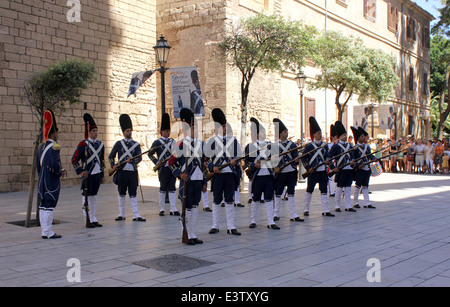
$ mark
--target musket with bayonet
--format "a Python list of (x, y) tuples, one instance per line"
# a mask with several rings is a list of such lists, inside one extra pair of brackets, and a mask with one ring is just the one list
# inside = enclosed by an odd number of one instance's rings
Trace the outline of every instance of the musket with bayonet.
[[(367, 158), (367, 155), (364, 155), (349, 162), (339, 167), (336, 167), (340, 170), (349, 165), (353, 164), (358, 161), (362, 159)], [(328, 176), (331, 177), (335, 174), (338, 173), (333, 170), (329, 173), (328, 172)], [(372, 153), (370, 153), (371, 155), (375, 154), (384, 150), (385, 149), (381, 149)], [(358, 146), (353, 147), (356, 148), (358, 148)], [(374, 161), (377, 159), (373, 160)]]
[[(255, 150), (256, 151), (254, 151), (243, 156), (235, 159), (234, 160), (237, 163), (253, 154), (257, 153), (258, 150)], [(222, 165), (218, 166), (219, 170), (220, 171), (225, 168), (232, 165), (233, 163), (233, 161), (231, 161)], [(209, 172), (207, 175), (207, 181), (208, 181), (218, 173), (213, 172)], [(265, 149), (269, 146), (267, 145), (260, 149), (259, 150), (261, 150)]]
[(304, 179), (313, 173), (317, 168), (321, 166), (329, 163), (329, 161), (336, 159), (357, 149), (359, 148), (355, 146), (353, 148), (335, 156), (311, 168), (312, 169), (302, 174), (303, 179)]
[[(361, 168), (374, 162), (378, 161), (379, 159), (383, 159), (387, 157), (395, 155), (402, 152), (406, 151), (408, 149), (405, 149), (395, 152), (392, 153), (387, 155), (380, 158), (377, 158), (373, 160), (371, 160), (360, 165), (359, 167)], [(375, 151), (374, 153), (376, 153)]]
[[(153, 150), (155, 150), (165, 145), (167, 143), (163, 143), (163, 144), (150, 148), (150, 149), (139, 154), (130, 158), (130, 160), (133, 160), (144, 155)], [(121, 169), (126, 165), (127, 161), (124, 161), (118, 164), (116, 169), (111, 168), (108, 172), (109, 177), (110, 176), (114, 175), (114, 173)]]
[(296, 160), (298, 161), (304, 157), (305, 157), (318, 150), (326, 146), (327, 145), (325, 142), (325, 144), (310, 151), (297, 157), (291, 161), (287, 162), (287, 163), (280, 167), (278, 172), (274, 172), (277, 174), (283, 170), (286, 167), (296, 162)]
[[(281, 157), (294, 151), (297, 151), (303, 148), (305, 146), (301, 146), (301, 145), (294, 148), (276, 155), (276, 157)], [(260, 162), (265, 162), (270, 161), (274, 158), (272, 157), (270, 157), (265, 159), (256, 161), (255, 163)], [(245, 172), (246, 172), (247, 176), (249, 176), (250, 177), (253, 172), (250, 168), (247, 168)]]

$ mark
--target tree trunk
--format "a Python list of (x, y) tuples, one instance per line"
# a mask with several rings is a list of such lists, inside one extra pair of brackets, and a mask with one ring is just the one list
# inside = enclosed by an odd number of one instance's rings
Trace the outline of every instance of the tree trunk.
[(445, 124), (445, 122), (450, 112), (450, 94), (449, 92), (448, 99), (447, 107), (444, 111), (445, 92), (446, 93), (447, 88), (450, 89), (450, 67), (448, 67), (445, 78), (445, 80), (441, 94), (439, 104), (439, 115), (440, 113), (439, 121), (437, 129), (437, 139), (441, 139), (443, 135)]
[[(30, 180), (28, 195), (28, 202), (26, 218), (25, 223), (25, 227), (30, 227), (31, 216), (33, 204), (34, 195), (34, 191), (36, 174), (37, 170), (36, 169), (36, 156), (39, 145), (39, 136), (37, 136), (36, 139), (34, 148), (33, 153), (33, 157), (31, 169)], [(38, 220), (38, 218), (35, 219)]]
[(241, 84), (241, 131), (240, 142), (241, 146), (245, 146), (246, 140), (246, 133), (247, 113), (248, 113), (247, 102), (249, 90), (249, 82), (245, 82), (244, 77)]

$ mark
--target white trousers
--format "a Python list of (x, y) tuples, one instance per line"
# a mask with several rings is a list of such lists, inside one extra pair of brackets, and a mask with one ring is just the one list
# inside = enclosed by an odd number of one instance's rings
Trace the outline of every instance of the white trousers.
[[(227, 228), (228, 230), (235, 229), (234, 222), (234, 218), (235, 214), (234, 209), (234, 204), (232, 203), (226, 203), (225, 206), (226, 215), (227, 223)], [(214, 204), (213, 206), (213, 210), (212, 214), (213, 218), (213, 224), (212, 228), (219, 229), (220, 211), (220, 204)]]
[[(362, 192), (364, 199), (364, 206), (366, 206), (370, 205), (369, 190), (370, 189), (366, 186), (363, 186), (362, 188)], [(354, 191), (354, 199), (353, 203), (354, 205), (358, 204), (358, 200), (361, 189), (361, 187), (355, 186)]]
[[(96, 219), (97, 207), (97, 195), (93, 196), (88, 196), (88, 208), (89, 216), (91, 223), (96, 222), (98, 222), (97, 217)], [(83, 216), (86, 217), (86, 211), (84, 208), (85, 198), (86, 197), (82, 196), (82, 206)]]
[(186, 209), (186, 215), (185, 219), (186, 230), (188, 235), (188, 239), (193, 239), (197, 238), (196, 233), (195, 235), (196, 230), (196, 226), (198, 217), (198, 209), (196, 206), (190, 209)]
[[(324, 213), (330, 212), (328, 208), (328, 195), (326, 194), (321, 194), (321, 198), (322, 210)], [(312, 198), (312, 193), (305, 192), (305, 205), (304, 212), (309, 212), (310, 210), (310, 205)]]
[[(288, 195), (288, 202), (290, 217), (290, 219), (294, 219), (297, 217), (299, 217), (296, 211), (295, 196), (293, 195)], [(282, 196), (275, 196), (274, 215), (274, 217), (280, 217), (280, 210), (282, 198)]]
[[(273, 219), (274, 215), (274, 206), (273, 201), (266, 201), (265, 204), (267, 217), (267, 221), (268, 225), (271, 225), (275, 224)], [(252, 223), (256, 224), (259, 208), (262, 202), (258, 201), (253, 201), (251, 204), (251, 223)]]
[(351, 207), (351, 187), (343, 187), (345, 188), (340, 187), (336, 187), (335, 200), (336, 201), (335, 206), (336, 209), (340, 208), (340, 205), (342, 196), (342, 192), (344, 191), (345, 205), (345, 209), (350, 209)]
[[(170, 206), (170, 212), (173, 212), (178, 211), (176, 207), (176, 192), (169, 192), (168, 195)], [(165, 211), (165, 198), (166, 192), (161, 192), (160, 190), (159, 195), (160, 211)]]
[(53, 210), (48, 210), (40, 209), (39, 215), (40, 219), (41, 229), (42, 236), (50, 237), (54, 235), (55, 234), (52, 230), (53, 216)]
[[(138, 210), (137, 199), (137, 197), (130, 197), (130, 204), (132, 211), (133, 215), (133, 219), (141, 217)], [(120, 196), (119, 194), (118, 198), (119, 208), (119, 216), (124, 217), (125, 217), (125, 196)]]

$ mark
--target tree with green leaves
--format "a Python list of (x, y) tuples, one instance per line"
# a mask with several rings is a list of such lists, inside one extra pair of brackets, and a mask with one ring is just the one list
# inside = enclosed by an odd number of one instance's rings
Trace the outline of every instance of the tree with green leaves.
[(297, 71), (304, 65), (305, 59), (310, 53), (312, 42), (316, 32), (314, 27), (308, 26), (299, 21), (286, 21), (282, 17), (274, 15), (270, 16), (259, 14), (255, 16), (241, 20), (240, 24), (235, 27), (231, 26), (227, 29), (219, 46), (223, 56), (231, 66), (239, 70), (242, 76), (241, 81), (241, 110), (242, 114), (241, 121), (241, 144), (245, 143), (246, 137), (247, 109), (247, 102), (252, 79), (257, 71), (270, 72), (289, 70)]
[(364, 47), (362, 40), (344, 36), (341, 32), (327, 31), (317, 38), (314, 48), (315, 52), (312, 57), (313, 61), (320, 72), (316, 77), (316, 81), (311, 83), (312, 89), (324, 89), (331, 88), (336, 92), (335, 103), (338, 113), (338, 120), (342, 122), (342, 116), (347, 105), (353, 94), (359, 95), (358, 100), (362, 104), (369, 99), (381, 103), (386, 102), (390, 96), (392, 96), (399, 79), (395, 72), (395, 59), (382, 51)]
[[(35, 140), (33, 154), (33, 159), (30, 177), (29, 197), (27, 215), (25, 223), (26, 227), (30, 227), (31, 213), (34, 191), (34, 186), (36, 174), (36, 154), (39, 144), (43, 141), (44, 111), (51, 108), (55, 113), (60, 115), (64, 113), (66, 104), (72, 105), (80, 102), (80, 98), (83, 90), (87, 89), (90, 84), (94, 81), (96, 72), (94, 65), (86, 62), (73, 59), (68, 60), (56, 62), (44, 71), (31, 75), (25, 83), (23, 87), (23, 98), (29, 103), (32, 113), (39, 124), (39, 130)], [(37, 224), (40, 218), (36, 218)]]
[(450, 33), (450, 0), (441, 0), (443, 7), (439, 9), (440, 15), (438, 22), (433, 26), (432, 33), (435, 34), (431, 41), (430, 51), (431, 65), (431, 89), (435, 96), (439, 94), (439, 100), (437, 107), (439, 113), (439, 117), (436, 136), (440, 139), (443, 135), (450, 112), (450, 95), (447, 94), (450, 87), (450, 47), (448, 37)]
[(431, 61), (430, 70), (430, 85), (431, 97), (430, 106), (431, 110), (430, 114), (430, 118), (433, 130), (435, 130), (434, 135), (441, 139), (445, 131), (450, 132), (449, 124), (450, 120), (449, 116), (450, 110), (449, 104), (445, 102), (448, 101), (449, 97), (448, 93), (450, 72), (450, 40), (440, 34), (435, 34), (431, 40), (430, 47), (430, 57)]

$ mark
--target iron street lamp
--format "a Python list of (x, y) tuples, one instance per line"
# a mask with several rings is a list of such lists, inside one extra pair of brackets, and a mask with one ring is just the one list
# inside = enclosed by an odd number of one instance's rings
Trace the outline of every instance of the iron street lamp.
[(153, 47), (155, 51), (156, 59), (160, 66), (160, 68), (156, 70), (158, 70), (161, 74), (161, 102), (162, 114), (166, 113), (165, 112), (165, 72), (169, 69), (165, 67), (165, 66), (167, 62), (169, 54), (171, 47), (167, 42), (167, 41), (162, 34), (158, 40), (157, 39), (157, 44)]
[[(300, 120), (301, 118), (300, 125), (300, 131), (301, 137), (300, 135), (301, 142), (301, 146), (303, 146), (303, 139), (304, 131), (303, 127), (304, 123), (304, 118), (303, 97), (303, 91), (306, 82), (307, 76), (304, 75), (302, 71), (300, 71), (295, 78), (297, 85), (300, 90)], [(303, 174), (304, 170), (304, 168), (302, 163), (300, 160), (299, 177), (299, 182), (305, 182), (305, 181), (301, 175)]]
[[(162, 34), (158, 40), (157, 39), (157, 44), (153, 47), (155, 51), (156, 59), (160, 66), (158, 70), (161, 74), (161, 107), (162, 111), (161, 115), (165, 113), (165, 72), (169, 69), (165, 67), (167, 62), (169, 54), (171, 47), (167, 42), (167, 41)], [(168, 191), (166, 191), (165, 199), (165, 203), (169, 203)]]

